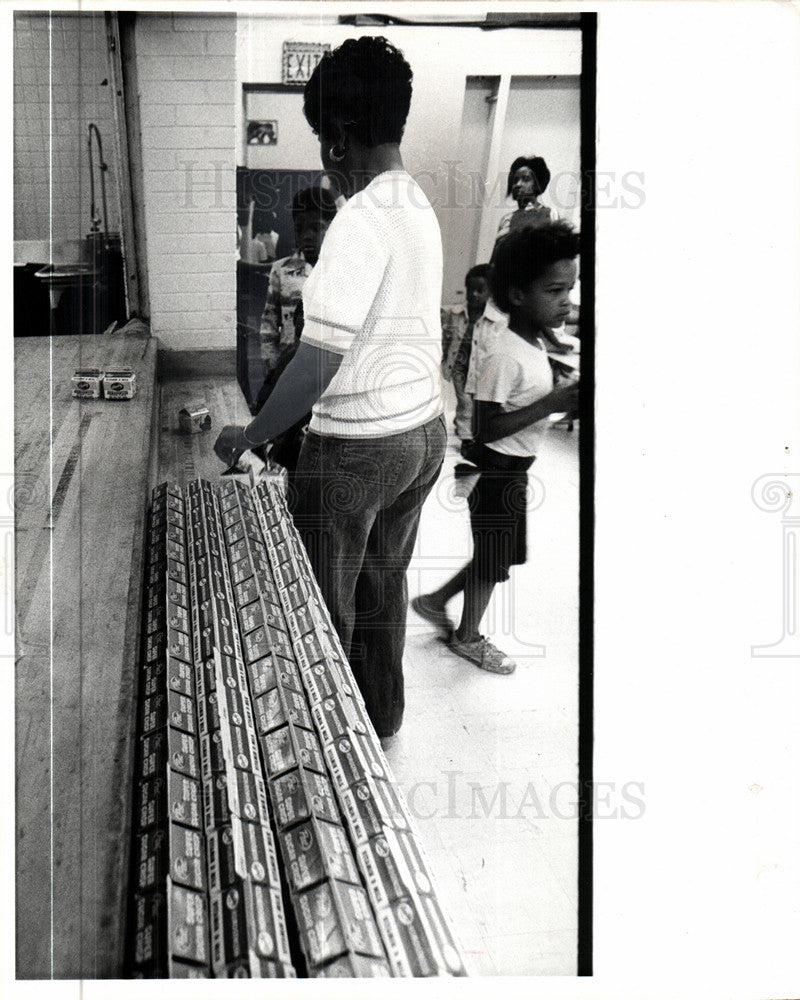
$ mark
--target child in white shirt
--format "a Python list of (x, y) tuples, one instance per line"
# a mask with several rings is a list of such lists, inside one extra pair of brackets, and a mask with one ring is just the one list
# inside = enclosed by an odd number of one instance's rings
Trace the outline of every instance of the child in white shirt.
[(544, 340), (544, 331), (562, 325), (570, 309), (569, 294), (576, 281), (579, 237), (566, 222), (556, 222), (510, 234), (498, 250), (492, 282), (495, 302), (508, 316), (508, 326), (497, 330), (486, 352), (474, 359), (475, 445), (465, 453), (481, 472), (470, 498), (470, 515), (474, 547), (473, 558), (459, 573), (435, 592), (415, 598), (411, 607), (424, 618), (449, 631), (453, 628), (444, 607), (459, 591), (465, 593), (461, 624), (451, 633), (450, 649), (484, 669), (501, 674), (513, 672), (516, 663), (479, 633), (479, 627), (496, 584), (508, 580), (510, 566), (526, 562), (526, 477), (548, 425), (549, 414), (577, 408), (578, 382), (569, 382), (555, 388)]

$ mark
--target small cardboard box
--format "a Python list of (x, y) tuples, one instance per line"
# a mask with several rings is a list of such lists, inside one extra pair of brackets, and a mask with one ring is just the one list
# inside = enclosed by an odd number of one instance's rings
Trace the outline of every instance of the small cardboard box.
[(362, 888), (329, 879), (317, 886), (298, 893), (295, 898), (296, 914), (299, 933), (307, 957), (311, 965), (321, 965), (332, 959), (349, 952), (355, 952), (376, 958), (384, 958), (385, 954), (366, 893)]
[(316, 735), (290, 722), (260, 738), (262, 752), (266, 765), (268, 776), (274, 777), (301, 764), (325, 775), (326, 771)]
[(298, 593), (300, 588), (305, 585), (299, 580), (296, 584), (292, 584), (286, 593), (286, 597), (291, 613), (286, 616), (289, 632), (293, 641), (300, 641), (302, 637), (317, 627), (317, 621), (310, 605), (310, 598), (295, 606), (293, 602), (293, 596), (292, 588), (298, 588), (294, 593)]
[(243, 821), (258, 823), (265, 827), (269, 827), (269, 814), (265, 787), (262, 778), (247, 771), (226, 769), (226, 771), (215, 774), (211, 780), (204, 780), (202, 784), (204, 819), (206, 831), (231, 824), (233, 816)]
[(242, 633), (246, 635), (258, 627), (265, 625), (265, 620), (262, 606), (260, 601), (255, 601), (245, 607), (239, 609), (239, 616)]
[(256, 580), (254, 576), (250, 576), (249, 578), (235, 585), (234, 588), (237, 606), (242, 608), (257, 600), (259, 596), (259, 592)]
[(226, 772), (226, 766), (223, 749), (221, 731), (217, 730), (201, 735), (200, 741), (201, 772), (203, 780), (213, 781), (216, 775)]
[(247, 669), (252, 696), (256, 699), (276, 686), (277, 682), (276, 666), (272, 656), (268, 655), (260, 660), (248, 664)]
[(174, 884), (168, 879), (167, 888), (170, 949), (174, 957), (185, 959), (204, 964), (208, 958), (208, 920), (205, 895)]
[(200, 774), (199, 758), (197, 740), (195, 736), (168, 725), (164, 728), (140, 737), (139, 755), (140, 779), (145, 779), (163, 774), (167, 767), (193, 778), (199, 778)]
[[(340, 680), (339, 675), (326, 663), (319, 663), (312, 666), (306, 666), (302, 668), (302, 678), (308, 695), (309, 703), (313, 705), (332, 697), (344, 695), (353, 700), (353, 690), (349, 684)], [(303, 645), (298, 645), (298, 660), (303, 661), (303, 657), (299, 655), (299, 650), (303, 649)], [(357, 714), (355, 707), (352, 711)]]
[(302, 694), (293, 691), (278, 684), (268, 692), (256, 698), (254, 706), (254, 715), (257, 734), (262, 736), (288, 722), (292, 722), (311, 731), (314, 727), (309, 714), (305, 698)]
[(269, 781), (270, 796), (279, 829), (285, 829), (312, 816), (335, 822), (339, 822), (339, 814), (333, 790), (327, 777), (299, 767)]
[(290, 960), (289, 948), (284, 913), (279, 890), (241, 879), (223, 892), (211, 894), (211, 931), (212, 965), (217, 974), (236, 960), (246, 958), (252, 953), (257, 957), (288, 964)]
[(206, 887), (205, 851), (200, 831), (170, 821), (165, 824), (142, 832), (137, 836), (135, 852), (137, 876), (137, 888), (141, 891), (160, 889), (165, 882), (168, 874), (177, 883), (201, 891)]
[(170, 769), (165, 776), (153, 776), (139, 783), (136, 800), (136, 813), (139, 829), (144, 830), (151, 826), (163, 824), (167, 819), (199, 830), (201, 824), (200, 810), (201, 806), (200, 787), (198, 781)]
[(312, 817), (300, 825), (281, 832), (279, 836), (284, 864), (291, 888), (299, 892), (328, 877), (360, 886), (360, 877), (346, 833), (340, 825), (318, 820)]
[(72, 395), (75, 398), (86, 399), (97, 399), (101, 398), (104, 375), (102, 370), (94, 368), (76, 370), (72, 378)]
[(259, 824), (245, 821), (232, 815), (230, 823), (208, 831), (208, 867), (210, 892), (223, 892), (241, 878), (246, 878), (256, 883), (266, 885), (280, 890), (281, 884), (275, 845), (271, 830)]
[(343, 736), (331, 743), (325, 745), (324, 751), (327, 759), (329, 772), (336, 788), (342, 791), (362, 781), (368, 776), (374, 778), (385, 778), (385, 772), (373, 755), (367, 752), (372, 749), (366, 739), (351, 731), (347, 736)]
[(387, 945), (388, 958), (395, 976), (423, 977), (449, 975), (464, 975), (466, 970), (461, 956), (437, 900), (431, 896), (420, 896), (411, 894), (376, 910), (376, 917), (384, 941)]
[(357, 732), (364, 726), (356, 716), (352, 706), (352, 699), (343, 694), (335, 694), (317, 703), (312, 705), (311, 712), (323, 745), (334, 742), (341, 737), (350, 735), (351, 730)]
[(277, 675), (278, 681), (284, 689), (289, 689), (298, 693), (303, 694), (304, 688), (300, 673), (294, 661), (279, 653), (273, 653), (273, 658)]
[(190, 665), (168, 656), (143, 667), (141, 697), (150, 697), (167, 690), (178, 692), (188, 697), (194, 697), (195, 693), (194, 672)]
[(189, 434), (207, 431), (211, 428), (211, 419), (208, 407), (203, 400), (197, 400), (189, 403), (178, 412), (179, 425), (182, 432)]
[(343, 812), (346, 817), (351, 836), (356, 845), (364, 843), (373, 837), (382, 835), (386, 829), (392, 827), (392, 816), (383, 796), (379, 793), (377, 780), (367, 777), (340, 792)]
[(171, 726), (193, 735), (196, 731), (194, 699), (170, 688), (143, 697), (141, 705), (140, 716), (141, 732), (146, 735), (162, 728), (169, 722)]
[[(383, 833), (357, 846), (357, 853), (360, 867), (373, 905), (377, 908), (385, 907), (406, 896), (414, 894), (431, 894), (433, 890), (423, 863), (416, 854), (407, 834), (384, 828)], [(405, 850), (400, 845), (400, 837), (406, 840)]]
[(130, 369), (117, 369), (112, 371), (106, 370), (103, 381), (103, 393), (106, 399), (125, 400), (132, 399), (136, 393), (136, 374)]
[(231, 565), (231, 574), (233, 585), (237, 586), (243, 582), (253, 577), (255, 572), (254, 566), (249, 558), (247, 559), (241, 559)]

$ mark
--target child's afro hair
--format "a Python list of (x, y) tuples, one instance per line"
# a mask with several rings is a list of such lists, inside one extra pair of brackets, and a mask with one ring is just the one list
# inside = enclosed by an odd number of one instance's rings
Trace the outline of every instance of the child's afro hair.
[(580, 251), (580, 236), (569, 223), (559, 220), (528, 228), (509, 234), (500, 244), (495, 252), (492, 280), (493, 297), (498, 307), (507, 313), (510, 309), (508, 294), (511, 288), (526, 289), (556, 261), (576, 258)]

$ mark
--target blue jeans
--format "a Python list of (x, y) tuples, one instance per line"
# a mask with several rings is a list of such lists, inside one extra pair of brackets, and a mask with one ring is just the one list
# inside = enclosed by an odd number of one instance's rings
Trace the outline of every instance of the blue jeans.
[(416, 539), (421, 509), (439, 474), (446, 446), (445, 419), (440, 416), (413, 430), (384, 438), (348, 439), (309, 433), (304, 441), (289, 498), (294, 521), (306, 547), (318, 583), (378, 735), (391, 736), (400, 728), (404, 709), (403, 660), (408, 595), (405, 576)]

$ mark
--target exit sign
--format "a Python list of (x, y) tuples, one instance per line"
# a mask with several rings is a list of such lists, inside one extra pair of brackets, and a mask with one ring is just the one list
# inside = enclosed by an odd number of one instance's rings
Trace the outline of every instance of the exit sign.
[(296, 85), (303, 85), (308, 81), (317, 65), (325, 52), (330, 51), (331, 45), (323, 43), (309, 43), (285, 41), (283, 44), (282, 79), (283, 84)]

